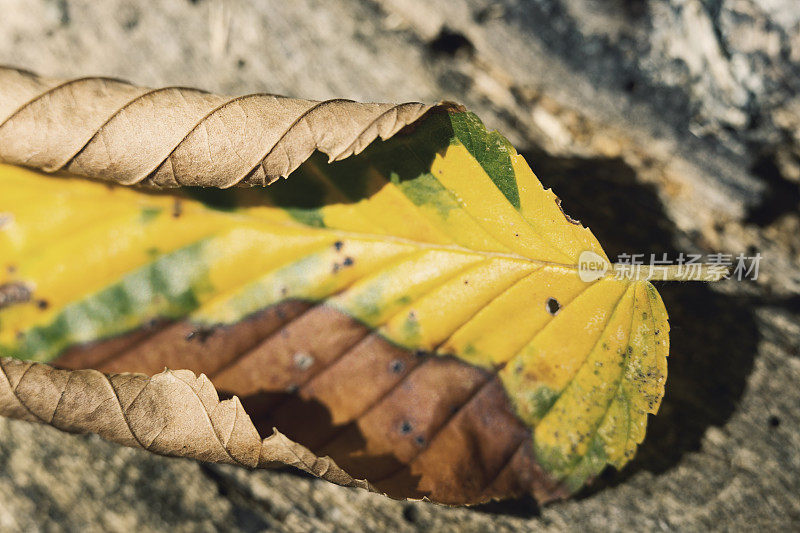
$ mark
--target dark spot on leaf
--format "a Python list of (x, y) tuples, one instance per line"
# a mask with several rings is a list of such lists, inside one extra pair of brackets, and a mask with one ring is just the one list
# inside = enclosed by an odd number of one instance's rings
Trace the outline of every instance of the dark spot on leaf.
[(345, 266), (351, 266), (354, 264), (354, 260), (353, 258), (348, 256), (344, 259), (343, 264)]
[(781, 423), (781, 421), (779, 417), (773, 415), (769, 417), (768, 422), (770, 426), (774, 428), (779, 426)]
[(402, 372), (405, 368), (405, 364), (401, 360), (397, 359), (390, 363), (390, 371), (393, 373), (398, 374)]
[(337, 241), (334, 243), (334, 247), (336, 251), (341, 251), (344, 245), (343, 241)]
[(410, 433), (413, 429), (413, 427), (410, 421), (406, 420), (404, 420), (400, 425), (399, 430), (401, 434), (406, 435)]
[(425, 440), (424, 436), (420, 435), (418, 435), (414, 437), (414, 443), (421, 447), (425, 446), (426, 441)]
[(560, 303), (554, 298), (550, 297), (546, 301), (545, 305), (548, 313), (554, 316), (560, 311), (561, 307)]
[(239, 58), (237, 61), (237, 68), (241, 69), (245, 67), (246, 65), (247, 64), (245, 59), (243, 58)]
[(430, 354), (424, 350), (418, 350), (420, 349), (414, 351), (415, 358), (416, 357), (421, 358), (426, 356)]
[(196, 329), (186, 335), (185, 340), (190, 341), (196, 340), (201, 343), (205, 343), (214, 333), (215, 329), (212, 327), (203, 326)]
[(41, 299), (36, 302), (37, 307), (41, 310), (45, 310), (49, 307), (49, 303), (47, 300)]
[(463, 285), (468, 285), (469, 283), (469, 282), (466, 278), (463, 283), (465, 284)]

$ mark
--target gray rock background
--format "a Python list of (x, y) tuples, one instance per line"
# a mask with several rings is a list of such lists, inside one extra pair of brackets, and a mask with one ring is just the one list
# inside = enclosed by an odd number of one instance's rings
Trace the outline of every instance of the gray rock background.
[(673, 346), (665, 402), (635, 460), (621, 472), (610, 471), (576, 499), (540, 508), (527, 499), (464, 509), (390, 500), (285, 472), (258, 472), (160, 457), (26, 423), (0, 419), (0, 530), (215, 530), (219, 529), (308, 531), (437, 529), (442, 530), (779, 530), (800, 526), (800, 85), (800, 7), (795, 0), (509, 0), (438, 0), (158, 1), (0, 0), (0, 62), (58, 76), (108, 75), (150, 85), (189, 85), (226, 93), (265, 91), (305, 97), (388, 101), (453, 99), (467, 105), (522, 150), (541, 179), (561, 196), (567, 211), (591, 227), (611, 254), (642, 252), (762, 253), (759, 281), (664, 285), (659, 287), (671, 316)]

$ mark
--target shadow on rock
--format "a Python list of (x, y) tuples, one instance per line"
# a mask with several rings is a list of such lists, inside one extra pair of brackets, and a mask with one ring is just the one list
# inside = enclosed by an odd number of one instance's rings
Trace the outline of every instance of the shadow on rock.
[[(303, 445), (319, 456), (328, 455), (326, 448), (335, 441), (339, 444), (335, 453), (331, 455), (336, 463), (356, 479), (371, 479), (374, 472), (398, 472), (400, 479), (396, 485), (405, 487), (412, 495), (421, 477), (413, 475), (393, 454), (380, 454), (376, 455), (363, 453), (367, 446), (367, 441), (356, 423), (334, 424), (329, 408), (315, 399), (305, 399), (291, 393), (262, 392), (241, 398), (242, 404), (262, 438), (271, 435), (274, 428), (282, 432), (290, 439)], [(290, 468), (286, 470), (306, 478), (311, 475), (296, 468)], [(275, 417), (276, 411), (292, 414), (287, 417)]]

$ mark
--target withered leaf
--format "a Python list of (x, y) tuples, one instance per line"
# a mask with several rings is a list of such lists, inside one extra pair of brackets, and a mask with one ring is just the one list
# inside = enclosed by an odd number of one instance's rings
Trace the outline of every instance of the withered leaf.
[[(264, 185), (289, 174), (316, 150), (327, 154), (331, 160), (339, 160), (360, 152), (376, 138), (387, 139), (431, 110), (432, 106), (416, 103), (394, 104), (365, 104), (346, 100), (308, 101), (267, 94), (224, 97), (189, 88), (173, 87), (150, 89), (107, 78), (85, 78), (70, 80), (43, 78), (24, 71), (0, 67), (0, 86), (3, 96), (0, 106), (0, 160), (52, 172), (61, 171), (128, 185), (137, 184), (171, 187), (190, 185), (226, 188), (237, 184)], [(441, 104), (440, 108), (456, 108), (450, 104)]]
[(60, 370), (45, 364), (3, 358), (0, 362), (0, 413), (4, 416), (48, 424), (65, 431), (78, 432), (91, 431), (111, 441), (165, 455), (189, 457), (212, 462), (235, 464), (250, 468), (290, 465), (338, 484), (370, 489), (368, 482), (353, 479), (327, 458), (320, 458), (276, 430), (271, 436), (262, 440), (237, 398), (220, 401), (212, 383), (204, 376), (196, 376), (189, 370), (165, 371), (152, 376), (130, 373), (105, 375), (95, 370)]
[[(256, 466), (291, 464), (341, 484), (370, 486), (393, 497), (427, 498), (449, 504), (470, 504), (528, 493), (543, 501), (573, 493), (608, 465), (624, 466), (644, 437), (647, 413), (656, 413), (665, 387), (668, 332), (666, 310), (649, 282), (614, 278), (613, 272), (582, 282), (576, 270), (582, 253), (608, 261), (592, 232), (565, 216), (553, 192), (544, 189), (525, 162), (501, 135), (487, 131), (476, 117), (453, 106), (314, 103), (266, 96), (232, 99), (178, 89), (151, 91), (108, 80), (56, 81), (8, 70), (0, 72), (0, 86), (12, 96), (0, 108), (0, 159), (62, 173), (58, 178), (11, 166), (0, 167), (0, 214), (7, 221), (0, 231), (0, 286), (30, 287), (29, 297), (12, 299), (0, 311), (0, 354), (6, 380), (0, 387), (0, 413), (92, 433), (159, 453)], [(266, 184), (292, 174), (266, 188), (224, 190), (188, 187), (162, 192), (100, 184), (67, 175), (77, 174), (125, 184), (194, 185)], [(47, 362), (64, 370), (15, 360)]]

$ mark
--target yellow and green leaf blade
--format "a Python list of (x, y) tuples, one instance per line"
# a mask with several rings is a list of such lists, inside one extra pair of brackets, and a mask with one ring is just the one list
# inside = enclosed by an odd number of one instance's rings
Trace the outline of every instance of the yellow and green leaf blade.
[(668, 327), (662, 302), (650, 284), (606, 279), (584, 284), (577, 276), (578, 255), (586, 249), (605, 255), (590, 231), (565, 217), (550, 190), (545, 190), (521, 158), (501, 135), (487, 132), (473, 114), (458, 113), (432, 116), (414, 132), (373, 146), (358, 156), (331, 165), (315, 154), (289, 178), (264, 190), (190, 190), (175, 194), (154, 194), (67, 178), (52, 178), (9, 166), (0, 170), (0, 212), (12, 215), (0, 231), (0, 285), (23, 284), (32, 288), (32, 300), (0, 308), (0, 355), (51, 362), (71, 346), (112, 338), (160, 319), (185, 319), (199, 325), (236, 324), (259, 311), (290, 299), (322, 303), (355, 319), (402, 348), (450, 357), (498, 374), (517, 416), (530, 427), (537, 459), (550, 475), (574, 491), (606, 464), (623, 465), (642, 438), (647, 413), (655, 412), (663, 392)]

